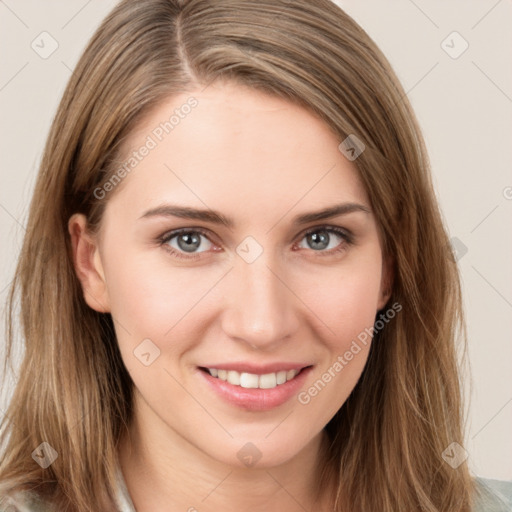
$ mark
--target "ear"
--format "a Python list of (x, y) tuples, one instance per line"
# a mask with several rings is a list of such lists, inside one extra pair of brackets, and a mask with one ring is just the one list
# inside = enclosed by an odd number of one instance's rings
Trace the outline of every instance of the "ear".
[(377, 306), (377, 310), (381, 310), (385, 307), (391, 296), (394, 279), (394, 275), (393, 264), (392, 258), (388, 256), (389, 257), (383, 258), (381, 278), (381, 284), (380, 288), (378, 305)]
[(71, 242), (73, 257), (73, 262), (76, 274), (81, 283), (85, 301), (94, 310), (100, 312), (110, 312), (110, 305), (104, 272), (97, 241), (97, 237), (90, 233), (87, 227), (87, 218), (82, 214), (73, 214), (68, 221), (68, 230), (71, 237)]

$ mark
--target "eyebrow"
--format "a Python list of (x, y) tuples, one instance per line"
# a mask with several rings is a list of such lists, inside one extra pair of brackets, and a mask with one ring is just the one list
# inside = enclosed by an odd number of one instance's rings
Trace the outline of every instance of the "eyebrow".
[[(217, 211), (209, 209), (199, 209), (169, 204), (164, 204), (146, 211), (139, 219), (158, 217), (176, 217), (186, 219), (197, 220), (225, 226), (232, 229), (235, 225), (234, 220), (225, 216), (221, 213)], [(371, 213), (371, 209), (362, 204), (349, 202), (330, 206), (318, 211), (305, 213), (295, 216), (292, 220), (292, 224), (299, 225), (330, 218), (335, 216), (344, 215), (355, 212)]]

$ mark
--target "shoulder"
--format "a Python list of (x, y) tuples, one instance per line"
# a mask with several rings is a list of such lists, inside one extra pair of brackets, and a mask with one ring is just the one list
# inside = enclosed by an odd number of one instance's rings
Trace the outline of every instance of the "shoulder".
[(52, 507), (40, 498), (36, 493), (28, 491), (19, 491), (8, 495), (0, 497), (0, 512), (48, 512), (52, 511)]
[(512, 512), (512, 481), (502, 481), (477, 477), (475, 480), (477, 494), (475, 497), (473, 512)]
[[(4, 489), (0, 494), (0, 512), (55, 512), (55, 506), (50, 501), (45, 499), (34, 491), (25, 490), (9, 491), (3, 495)], [(116, 500), (115, 507), (111, 508), (108, 512), (135, 512), (135, 508), (132, 502), (129, 494), (126, 488), (124, 480), (119, 472), (118, 481), (119, 488)]]
[[(512, 481), (502, 481), (476, 477), (475, 482), (477, 493), (474, 500), (473, 508), (473, 512), (512, 512)], [(52, 508), (34, 493), (27, 491), (23, 491), (4, 497), (0, 497), (0, 512), (51, 512)], [(121, 502), (126, 506), (123, 500), (130, 500), (123, 485), (121, 487)], [(130, 503), (131, 507), (127, 506), (126, 510), (132, 510), (133, 505)], [(123, 506), (121, 509), (125, 510)]]

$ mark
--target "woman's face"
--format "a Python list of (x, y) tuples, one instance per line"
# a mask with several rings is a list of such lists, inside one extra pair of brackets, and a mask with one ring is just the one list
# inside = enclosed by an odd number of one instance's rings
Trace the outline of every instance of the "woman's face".
[[(76, 237), (77, 263), (87, 302), (94, 310), (111, 312), (123, 361), (135, 384), (136, 416), (147, 432), (166, 432), (214, 459), (234, 466), (251, 465), (270, 467), (291, 459), (314, 441), (352, 391), (367, 361), (370, 339), (360, 335), (373, 326), (376, 313), (387, 302), (388, 275), (383, 261), (376, 221), (353, 163), (338, 150), (340, 141), (323, 122), (301, 107), (241, 86), (217, 83), (191, 93), (177, 96), (155, 109), (126, 141), (125, 168), (109, 186), (116, 192), (108, 200), (98, 238)], [(314, 213), (342, 205), (346, 209), (327, 218), (315, 217)], [(84, 218), (75, 215), (70, 222), (70, 233), (79, 233)], [(94, 191), (99, 198), (104, 189)]]

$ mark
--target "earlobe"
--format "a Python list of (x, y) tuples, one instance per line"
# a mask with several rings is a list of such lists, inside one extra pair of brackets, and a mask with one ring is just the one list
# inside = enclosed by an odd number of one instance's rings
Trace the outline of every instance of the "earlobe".
[(391, 295), (391, 290), (387, 289), (385, 289), (385, 290), (381, 292), (381, 297), (378, 304), (378, 308), (376, 309), (380, 310), (384, 309), (384, 308), (389, 300)]
[(385, 306), (391, 297), (394, 279), (394, 275), (392, 261), (389, 257), (383, 262), (380, 295), (377, 309), (382, 310)]
[(87, 218), (82, 214), (73, 214), (68, 221), (68, 230), (71, 238), (71, 242), (74, 268), (82, 287), (84, 299), (89, 306), (96, 311), (101, 312), (110, 312), (110, 307), (104, 272), (98, 245), (96, 237), (87, 230)]

